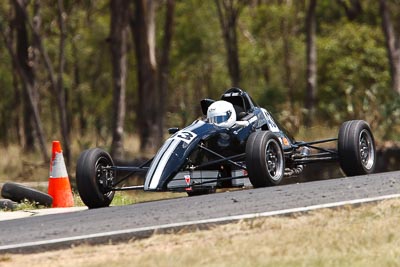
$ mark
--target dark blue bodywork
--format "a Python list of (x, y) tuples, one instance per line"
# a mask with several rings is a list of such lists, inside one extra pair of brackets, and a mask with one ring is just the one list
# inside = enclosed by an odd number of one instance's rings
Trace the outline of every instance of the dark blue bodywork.
[[(204, 146), (225, 157), (243, 153), (245, 152), (246, 142), (251, 133), (261, 130), (268, 130), (273, 132), (278, 136), (285, 151), (291, 150), (294, 140), (286, 132), (283, 128), (278, 125), (269, 112), (264, 109), (257, 106), (247, 93), (237, 88), (232, 88), (223, 94), (221, 99), (231, 102), (235, 108), (239, 118), (237, 124), (230, 128), (224, 128), (207, 122), (207, 120), (197, 120), (187, 127), (177, 132), (167, 139), (154, 158), (146, 175), (144, 189), (148, 191), (165, 191), (169, 182), (181, 171), (188, 170), (195, 159), (199, 161), (207, 161), (208, 158), (197, 154), (199, 150), (199, 145)], [(214, 101), (209, 99), (202, 103), (203, 114), (206, 114), (207, 107)], [(196, 153), (196, 157), (192, 156)]]

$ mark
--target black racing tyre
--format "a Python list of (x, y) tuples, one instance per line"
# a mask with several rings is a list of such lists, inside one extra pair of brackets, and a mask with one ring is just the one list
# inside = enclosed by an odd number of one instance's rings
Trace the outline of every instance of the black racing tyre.
[(113, 199), (115, 192), (111, 190), (115, 176), (114, 175), (114, 171), (104, 167), (109, 167), (114, 166), (113, 160), (107, 152), (99, 148), (94, 148), (82, 152), (78, 159), (76, 170), (76, 178), (77, 188), (80, 196), (85, 205), (89, 208), (97, 208), (109, 206)]
[(246, 148), (246, 165), (250, 182), (256, 188), (277, 185), (282, 181), (284, 175), (285, 161), (282, 146), (278, 137), (273, 132), (267, 131), (258, 131), (260, 132), (255, 132), (250, 135), (247, 141)]
[(8, 182), (3, 185), (1, 192), (2, 197), (9, 199), (16, 202), (22, 202), (26, 200), (32, 202), (36, 203), (37, 205), (41, 205), (50, 207), (52, 205), (53, 199), (49, 194), (40, 191), (32, 188), (30, 188), (16, 183)]
[(15, 210), (17, 208), (18, 204), (18, 203), (13, 201), (9, 199), (0, 199), (0, 210)]
[(340, 128), (338, 138), (338, 147), (339, 163), (344, 173), (348, 176), (363, 175), (373, 173), (376, 163), (376, 150), (373, 135), (367, 122), (360, 120), (351, 120), (343, 123)]
[(187, 195), (190, 197), (194, 196), (198, 196), (202, 195), (211, 194), (216, 192), (216, 188), (215, 187), (211, 187), (209, 188), (194, 189), (191, 191), (187, 191)]

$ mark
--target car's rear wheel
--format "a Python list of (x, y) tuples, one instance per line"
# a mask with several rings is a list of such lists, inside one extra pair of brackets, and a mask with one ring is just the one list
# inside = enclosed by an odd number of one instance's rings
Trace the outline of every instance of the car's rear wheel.
[(246, 165), (250, 181), (253, 187), (263, 187), (277, 185), (283, 180), (285, 164), (283, 149), (278, 137), (273, 132), (267, 131), (261, 131), (250, 134), (246, 146)]
[(76, 170), (76, 176), (77, 188), (80, 196), (85, 205), (86, 205), (90, 208), (97, 208), (109, 206), (113, 199), (114, 195), (114, 191), (112, 191), (113, 181), (115, 176), (114, 171), (108, 168), (114, 166), (111, 156), (105, 151), (98, 148), (83, 151), (79, 157)]
[(364, 120), (353, 120), (351, 121), (347, 121), (342, 124), (339, 131), (338, 140), (338, 152), (340, 165), (343, 171), (347, 176), (351, 176), (369, 174), (374, 171), (376, 162), (376, 150), (373, 135), (369, 126)]

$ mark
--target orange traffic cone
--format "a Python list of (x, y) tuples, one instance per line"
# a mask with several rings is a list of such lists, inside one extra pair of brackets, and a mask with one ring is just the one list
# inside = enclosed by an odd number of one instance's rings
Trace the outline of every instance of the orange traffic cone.
[(48, 194), (53, 197), (53, 202), (52, 207), (70, 207), (74, 206), (74, 202), (73, 198), (70, 184), (65, 164), (60, 142), (58, 141), (53, 141), (52, 148), (52, 156), (50, 164), (50, 174), (48, 188)]

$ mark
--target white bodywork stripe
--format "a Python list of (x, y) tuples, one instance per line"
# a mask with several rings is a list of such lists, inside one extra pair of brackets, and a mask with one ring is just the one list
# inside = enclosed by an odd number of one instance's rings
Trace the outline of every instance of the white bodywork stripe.
[(154, 173), (155, 169), (157, 166), (157, 162), (159, 162), (160, 158), (161, 158), (165, 151), (169, 146), (172, 141), (172, 139), (168, 139), (164, 144), (160, 150), (157, 154), (152, 163), (149, 170), (146, 175), (145, 182), (145, 188), (146, 190), (149, 186), (150, 180)]
[(182, 141), (176, 139), (172, 141), (172, 142), (169, 146), (165, 153), (164, 153), (159, 161), (154, 174), (152, 175), (152, 179), (150, 184), (149, 189), (156, 189), (161, 177), (163, 171), (166, 165), (172, 154), (176, 148)]
[[(151, 165), (149, 170), (146, 175), (145, 181), (145, 185), (144, 190), (152, 190), (156, 189), (158, 185), (163, 171), (169, 159), (174, 151), (178, 145), (182, 141), (178, 139), (174, 139), (176, 134), (165, 141), (164, 145), (161, 148), (154, 159)], [(192, 131), (205, 124), (205, 121), (198, 120), (191, 125), (181, 130), (177, 134), (182, 131)]]

